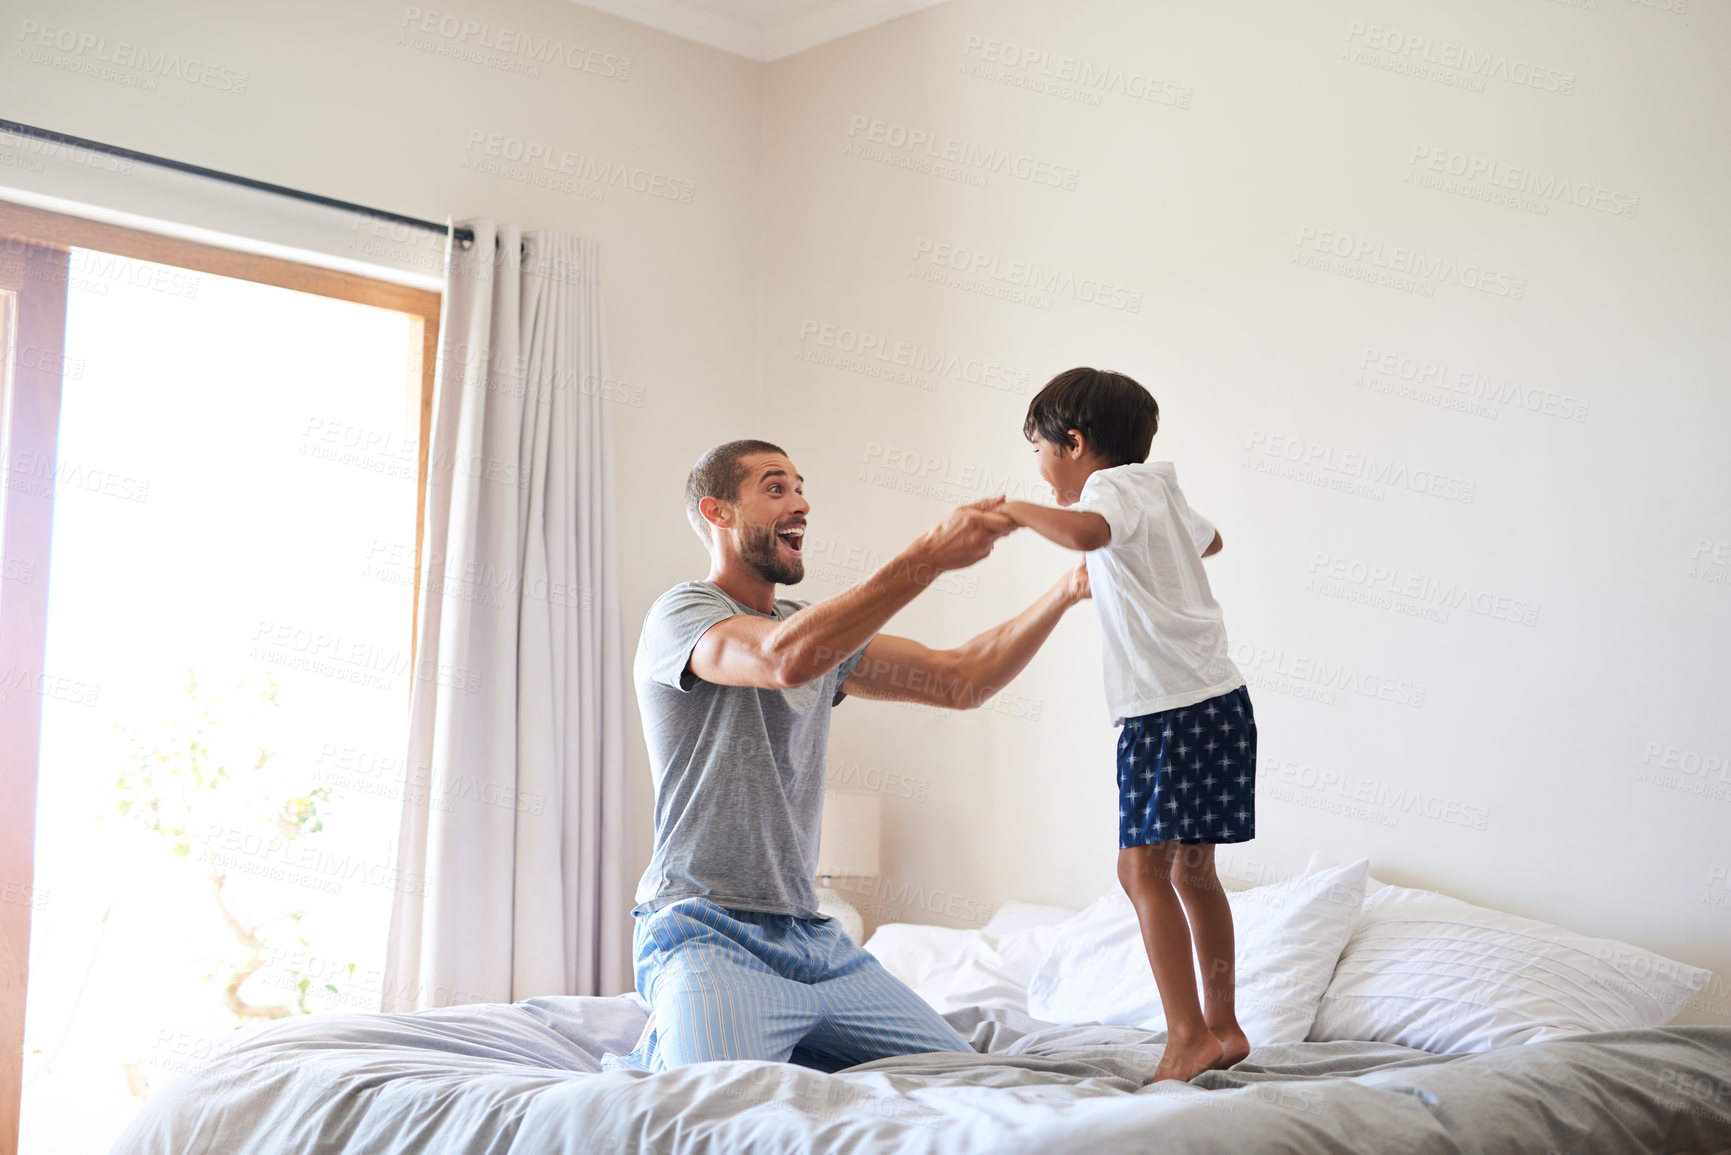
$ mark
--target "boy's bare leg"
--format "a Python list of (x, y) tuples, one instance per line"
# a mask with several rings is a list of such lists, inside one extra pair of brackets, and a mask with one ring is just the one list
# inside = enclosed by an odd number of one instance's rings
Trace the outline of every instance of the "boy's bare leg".
[(1217, 1066), (1225, 1069), (1248, 1057), (1250, 1045), (1235, 1016), (1235, 937), (1230, 905), (1216, 873), (1213, 845), (1182, 845), (1172, 870), (1172, 884), (1185, 909), (1203, 978), (1204, 1018), (1210, 1030), (1220, 1040), (1224, 1053)]
[(1153, 1080), (1174, 1079), (1186, 1081), (1220, 1063), (1225, 1049), (1205, 1020), (1198, 996), (1190, 926), (1172, 881), (1174, 843), (1165, 842), (1119, 850), (1118, 876), (1138, 915), (1143, 940), (1165, 1012), (1168, 1040)]

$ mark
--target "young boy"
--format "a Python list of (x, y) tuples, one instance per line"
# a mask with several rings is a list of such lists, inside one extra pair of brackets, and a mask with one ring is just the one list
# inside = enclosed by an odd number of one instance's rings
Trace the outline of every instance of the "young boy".
[[(1013, 520), (1062, 546), (1082, 551), (1102, 627), (1106, 690), (1111, 717), (1122, 727), (1116, 755), (1120, 797), (1119, 878), (1135, 909), (1166, 1017), (1169, 1038), (1154, 1078), (1189, 1080), (1204, 1070), (1229, 1067), (1247, 1057), (1250, 1047), (1234, 1013), (1234, 935), (1230, 909), (1214, 868), (1213, 847), (1253, 838), (1256, 729), (1244, 679), (1228, 657), (1223, 619), (1200, 560), (1222, 549), (1220, 534), (1189, 507), (1169, 462), (1146, 462), (1158, 422), (1158, 405), (1141, 384), (1119, 373), (1079, 367), (1055, 376), (1032, 401), (1023, 428), (1060, 508), (1010, 501), (999, 508)], [(1204, 978), (1199, 1001), (1193, 953)]]

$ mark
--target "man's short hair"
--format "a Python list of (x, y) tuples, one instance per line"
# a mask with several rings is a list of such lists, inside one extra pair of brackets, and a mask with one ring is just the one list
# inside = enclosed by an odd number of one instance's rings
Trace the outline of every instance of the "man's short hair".
[(688, 476), (685, 492), (686, 511), (693, 528), (707, 549), (712, 545), (709, 526), (699, 508), (702, 500), (707, 496), (730, 502), (738, 500), (740, 488), (745, 478), (743, 459), (750, 456), (771, 453), (787, 456), (782, 448), (766, 441), (751, 439), (743, 439), (720, 444), (708, 450), (696, 463)]
[(1158, 426), (1159, 408), (1153, 396), (1132, 377), (1112, 371), (1080, 367), (1057, 374), (1031, 401), (1024, 424), (1024, 434), (1030, 442), (1038, 436), (1058, 447), (1070, 446), (1069, 430), (1076, 429), (1084, 436), (1089, 447), (1113, 466), (1146, 462)]

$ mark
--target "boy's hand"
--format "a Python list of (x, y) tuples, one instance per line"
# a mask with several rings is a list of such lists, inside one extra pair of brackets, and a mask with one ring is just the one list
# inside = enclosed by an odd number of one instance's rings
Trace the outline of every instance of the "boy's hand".
[(1000, 494), (979, 499), (960, 507), (959, 510), (975, 509), (989, 512), (992, 516), (987, 521), (1002, 534), (1007, 534), (1019, 528), (1021, 524), (1008, 513), (1008, 506), (1005, 495)]
[(974, 564), (990, 554), (998, 539), (1019, 527), (997, 508), (1005, 499), (999, 496), (984, 499), (959, 507), (915, 542), (914, 548), (919, 551), (922, 562), (938, 571), (961, 569)]
[(1091, 588), (1085, 563), (1076, 566), (1064, 579), (1064, 589), (1072, 604), (1091, 597)]

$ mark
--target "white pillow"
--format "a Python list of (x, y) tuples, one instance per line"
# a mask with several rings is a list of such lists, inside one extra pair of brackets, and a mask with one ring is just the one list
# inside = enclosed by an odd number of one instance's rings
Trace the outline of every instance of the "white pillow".
[[(1239, 1020), (1252, 1046), (1303, 1041), (1310, 1027), (1317, 1002), (1360, 915), (1368, 860), (1228, 894), (1235, 930), (1237, 977), (1236, 1007)], [(1057, 929), (1056, 942), (1029, 984), (1028, 1013), (1036, 1019), (1059, 1023), (1092, 1022), (1164, 1031), (1165, 1018), (1134, 909), (1125, 894), (1110, 893)]]
[(1321, 1000), (1308, 1037), (1316, 1041), (1343, 1040), (1385, 1041), (1436, 1053), (1476, 1052), (1593, 1031), (1657, 1027), (1669, 1022), (1707, 981), (1711, 973), (1614, 940), (1584, 937), (1558, 927), (1474, 905), (1433, 892), (1390, 886), (1368, 897), (1361, 923), (1343, 951), (1333, 979)]
[(969, 1006), (1001, 1007), (1026, 1012), (1026, 988), (1033, 973), (1056, 937), (1056, 926), (1034, 926), (996, 937), (980, 931), (894, 923), (882, 925), (864, 945), (894, 977), (901, 980), (941, 1013)]
[(1003, 1007), (1026, 1013), (1028, 983), (1056, 938), (1056, 926), (1031, 927), (996, 938), (976, 931), (977, 941), (942, 989), (922, 993), (941, 1013), (967, 1006)]
[[(1325, 852), (1313, 851), (1309, 854), (1304, 873), (1313, 873), (1340, 865), (1340, 861)], [(1368, 873), (1365, 881), (1367, 897), (1391, 885)]]
[(1033, 927), (1049, 926), (1064, 922), (1078, 913), (1075, 909), (1061, 906), (1034, 904), (1011, 900), (1003, 903), (981, 931), (988, 936), (1001, 936)]
[(864, 949), (875, 956), (891, 975), (917, 991), (947, 989), (949, 983), (971, 952), (977, 949), (978, 931), (908, 923), (888, 923), (880, 926), (863, 945)]
[[(1020, 986), (1022, 1003), (1025, 1007), (1027, 989), (1034, 975), (1060, 937), (1060, 923), (1032, 926), (999, 935), (994, 944), (999, 971)], [(1069, 916), (1073, 918), (1076, 912), (1072, 911)]]

